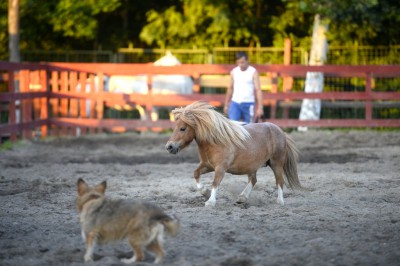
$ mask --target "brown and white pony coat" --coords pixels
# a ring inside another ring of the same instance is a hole
[[[204,196],[209,197],[205,204],[215,207],[217,190],[226,172],[236,175],[248,175],[248,183],[236,202],[246,202],[257,180],[256,175],[258,169],[264,166],[270,166],[274,173],[278,190],[278,203],[284,205],[283,194],[283,186],[286,180],[287,186],[293,188],[301,188],[297,172],[298,151],[292,139],[277,126],[271,123],[262,123],[248,124],[244,126],[230,120],[220,113],[214,110],[213,106],[203,102],[195,102],[183,108],[178,108],[172,111],[175,116],[175,128],[165,148],[174,155],[186,147],[194,140],[198,145],[200,163],[193,173],[199,190]],[[200,183],[200,175],[207,173],[215,171],[211,192]]]

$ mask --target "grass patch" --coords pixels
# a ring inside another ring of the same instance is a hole
[[[7,150],[12,150],[14,146],[14,143],[12,141],[8,140],[4,142],[0,145],[0,151]]]

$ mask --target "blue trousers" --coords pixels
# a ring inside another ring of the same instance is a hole
[[[254,115],[254,102],[243,103],[239,103],[232,101],[229,108],[228,115],[229,119],[237,121],[241,121],[242,118],[244,123],[251,123],[253,119]]]

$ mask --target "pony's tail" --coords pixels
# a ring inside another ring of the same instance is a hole
[[[285,134],[286,136],[286,147],[287,145],[286,153],[286,157],[283,168],[284,168],[285,178],[286,183],[288,187],[293,189],[298,188],[296,189],[301,189],[303,188],[299,180],[297,170],[297,163],[299,155],[299,151],[296,146],[292,138]]]

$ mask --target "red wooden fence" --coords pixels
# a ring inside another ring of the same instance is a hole
[[[48,135],[73,135],[91,133],[103,130],[159,130],[171,128],[172,122],[165,120],[152,121],[149,115],[147,120],[127,119],[104,119],[104,106],[132,104],[144,106],[146,111],[150,112],[153,106],[162,107],[171,107],[184,106],[194,101],[201,100],[206,101],[215,106],[222,106],[225,96],[220,94],[200,94],[200,78],[206,74],[216,74],[221,75],[228,74],[235,65],[185,65],[166,67],[149,64],[103,64],[81,63],[57,63],[23,64],[0,62],[0,83],[6,84],[7,91],[0,93],[0,112],[8,111],[8,122],[0,125],[0,138],[9,136],[14,141],[17,137],[30,138],[37,134],[44,138]],[[281,93],[277,89],[276,79],[273,79],[272,92],[264,92],[264,106],[271,106],[271,116],[267,120],[282,127],[296,127],[300,126],[317,127],[400,127],[400,119],[376,119],[372,118],[373,102],[383,101],[400,102],[400,91],[390,92],[374,92],[372,83],[374,78],[400,78],[400,66],[332,66],[274,65],[255,65],[259,72],[273,77],[294,78],[305,78],[307,72],[323,72],[325,76],[338,77],[357,77],[365,79],[365,90],[361,92],[329,92],[315,93],[293,92],[284,87]],[[301,100],[306,98],[311,99],[361,101],[365,103],[365,119],[323,119],[316,121],[301,121],[297,119],[277,119],[275,115],[276,101],[286,101]],[[194,83],[194,94],[188,95],[160,95],[151,93],[151,77],[157,74],[176,74],[192,76]],[[145,95],[141,94],[118,94],[103,91],[102,80],[105,75],[148,75],[149,94]],[[96,74],[100,81],[96,88],[95,83]],[[19,92],[15,91],[17,81]],[[84,90],[89,87],[89,91]]]

